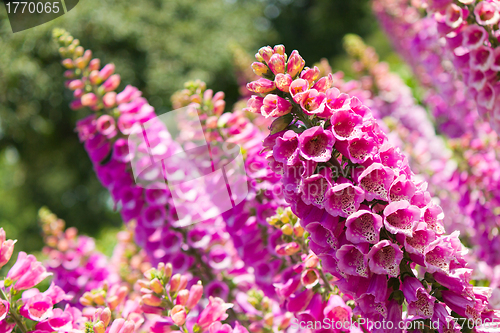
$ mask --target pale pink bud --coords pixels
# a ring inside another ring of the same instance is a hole
[[[94,70],[90,72],[89,76],[89,80],[91,83],[92,84],[97,85],[101,83],[102,82],[102,78],[100,77],[99,72],[98,70]]]
[[[277,74],[274,81],[278,89],[284,92],[289,92],[290,86],[293,80],[291,76],[288,74],[283,74],[279,73],[281,74]]]
[[[308,268],[312,268],[316,267],[319,263],[319,258],[314,254],[309,254],[305,260],[305,267]]]
[[[278,54],[274,54],[270,59],[268,63],[268,65],[271,70],[274,74],[284,73],[285,71],[285,57],[282,55]]]
[[[169,280],[172,275],[173,269],[172,265],[171,263],[167,263],[164,268],[164,274],[167,281]]]
[[[86,50],[83,55],[84,60],[88,63],[91,61],[92,55],[92,51],[90,50]]]
[[[189,308],[189,310],[193,308],[197,305],[203,294],[203,285],[199,284],[194,284],[196,285],[191,286],[188,299],[185,305],[188,310]]]
[[[221,91],[220,91],[216,93],[212,99],[212,101],[214,101],[223,100],[225,97],[225,93]]]
[[[94,333],[105,333],[106,329],[106,327],[102,321],[100,321],[93,325],[93,327]]]
[[[119,74],[115,74],[111,76],[102,84],[104,85],[101,86],[106,92],[115,90],[119,85],[121,81],[120,76]]]
[[[81,102],[83,106],[93,106],[97,104],[98,100],[97,96],[93,93],[86,93],[88,94],[84,94],[81,98]]]
[[[292,255],[300,251],[300,247],[296,242],[292,242],[288,244],[287,244],[285,248],[286,255]]]
[[[116,104],[116,96],[117,96],[116,92],[112,91],[111,92],[107,92],[103,97],[103,103],[106,108],[110,108],[115,106]]]
[[[212,99],[213,95],[213,91],[212,89],[208,89],[204,91],[203,96],[203,100],[207,101]]]
[[[287,63],[287,73],[293,78],[294,78],[301,72],[305,65],[305,61],[304,60],[295,49],[290,56]]]
[[[133,333],[135,330],[135,323],[131,320],[127,320],[122,327],[119,332],[120,333]]]
[[[111,319],[111,312],[109,308],[104,308],[100,316],[100,320],[105,323],[103,324],[107,327]]]
[[[224,100],[217,100],[214,104],[214,111],[213,111],[215,115],[219,116],[223,113],[226,103]]]
[[[140,97],[143,93],[137,89],[137,88],[130,85],[127,85],[122,92],[119,93],[116,98],[117,104],[127,103],[136,98]]]
[[[263,78],[261,78],[256,81],[251,82],[247,84],[247,89],[251,91],[256,93],[260,93],[264,94],[273,91],[276,87],[274,82],[270,80]]]
[[[73,94],[74,97],[78,99],[82,97],[84,93],[84,90],[82,89],[76,89]]]
[[[158,278],[154,278],[150,283],[150,287],[155,293],[160,294],[162,293],[164,289],[163,286]]]
[[[285,54],[285,46],[281,44],[277,45],[275,45],[273,49],[274,53],[276,54],[276,53],[284,56]]]
[[[317,81],[312,88],[313,89],[317,90],[319,92],[324,92],[332,86],[333,82],[333,76],[334,75],[330,74],[329,75],[322,78]]]
[[[156,307],[160,306],[162,303],[162,299],[152,294],[147,294],[142,296],[142,300],[144,304],[151,306]]]
[[[187,315],[184,306],[180,305],[176,305],[171,311],[171,317],[173,321],[177,326],[181,326],[185,323]]]
[[[124,325],[125,321],[125,319],[121,318],[119,318],[114,320],[110,328],[109,329],[108,333],[119,333],[121,329]]]
[[[24,252],[23,251],[19,252],[17,260],[13,267],[11,268],[7,274],[7,278],[8,278],[13,281],[17,280],[27,272],[28,272],[32,264],[36,262],[36,258],[32,255],[28,255]]]
[[[81,69],[83,70],[87,65],[87,63],[83,57],[78,57],[78,58],[74,60],[74,62],[77,68]]]
[[[99,75],[103,81],[104,80],[105,80],[113,74],[115,70],[115,65],[113,64],[107,64],[100,70]]]
[[[74,68],[75,67],[73,61],[70,59],[64,59],[63,61],[62,59],[62,64],[65,68],[70,69]]]
[[[100,59],[95,58],[90,61],[89,68],[91,71],[98,70],[99,70],[100,66]]]
[[[81,80],[73,80],[69,83],[68,87],[70,90],[83,89],[85,86],[84,82]]]
[[[269,61],[272,56],[274,52],[272,48],[270,46],[267,46],[260,48],[258,52],[262,58],[266,63]]]
[[[189,292],[187,289],[183,289],[178,292],[176,300],[176,304],[181,305],[186,305],[187,302],[189,297]]]
[[[254,73],[259,76],[266,76],[271,74],[271,72],[268,66],[265,64],[261,62],[255,62],[251,65]]]
[[[37,285],[41,282],[46,278],[52,275],[52,273],[48,273],[43,265],[39,262],[36,262],[31,265],[28,272],[21,276],[14,286],[15,290],[24,290],[32,288]]]
[[[7,240],[2,243],[0,243],[0,268],[4,266],[10,259],[13,253],[15,242],[16,244],[17,240]]]

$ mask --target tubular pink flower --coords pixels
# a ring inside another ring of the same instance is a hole
[[[267,118],[270,117],[279,117],[287,114],[291,112],[292,108],[292,104],[290,102],[283,98],[273,94],[269,94],[264,98],[263,102],[263,106],[261,108],[261,114]]]
[[[41,282],[46,278],[52,275],[52,273],[48,273],[42,263],[38,262],[33,262],[28,271],[21,276],[17,281],[13,287],[17,290],[24,290],[29,289],[37,285]]]
[[[366,242],[371,244],[375,244],[379,242],[380,235],[380,230],[383,225],[383,221],[381,216],[373,213],[367,210],[359,210],[348,217],[346,221],[346,238],[355,244]]]
[[[342,271],[348,274],[357,276],[368,277],[369,273],[366,253],[368,252],[368,243],[356,245],[358,246],[348,244],[344,245],[336,252],[336,256],[338,260],[338,268]]]
[[[422,284],[417,278],[411,277],[406,277],[403,282],[401,289],[408,303],[408,312],[410,315],[414,315],[417,317],[414,319],[431,319],[434,313],[434,308],[435,298],[429,295],[429,293],[425,289]]]
[[[362,164],[366,161],[372,158],[375,153],[376,155],[377,146],[376,142],[370,137],[366,135],[362,135],[345,141],[339,141],[336,146],[339,151],[352,162],[355,163]]]
[[[445,21],[447,25],[454,29],[458,28],[462,23],[463,21],[463,17],[462,8],[452,3],[446,8]]]
[[[28,319],[36,321],[41,321],[49,318],[52,314],[53,303],[51,298],[40,293],[33,296],[29,298],[25,304],[21,307],[20,312],[21,315]]]
[[[494,53],[491,47],[486,46],[482,45],[475,49],[470,52],[470,65],[472,69],[483,71],[483,72],[489,69],[493,63],[494,57]]]
[[[225,320],[228,316],[226,313],[227,310],[233,307],[234,304],[226,303],[221,299],[216,297],[209,297],[209,303],[201,313],[198,318],[197,322],[198,326],[202,329],[206,329],[214,322]]]
[[[360,174],[358,178],[358,182],[362,188],[366,191],[365,196],[366,200],[370,201],[374,199],[387,200],[389,188],[393,181],[394,177],[394,172],[390,168],[386,167],[381,164],[377,163],[373,163]]]
[[[325,210],[333,216],[349,217],[353,213],[357,212],[360,206],[361,202],[363,202],[365,198],[364,191],[359,187],[353,185],[349,183],[343,183],[341,184],[337,184],[330,189],[326,194]]]
[[[281,74],[285,73],[285,57],[280,54],[276,53],[271,56],[271,57],[268,62],[268,65],[271,70],[274,74]]]
[[[325,94],[314,89],[310,89],[305,92],[302,98],[300,103],[301,107],[305,114],[310,115],[316,115],[320,116],[324,112],[325,106],[326,96]]]
[[[303,158],[317,162],[324,162],[328,161],[331,157],[331,153],[333,146],[335,142],[335,139],[330,131],[326,130],[319,126],[317,126],[308,129],[301,133],[299,137],[299,144],[300,154]]]
[[[120,85],[121,79],[119,74],[115,74],[111,76],[100,86],[103,88],[105,92],[109,92],[115,90]]]
[[[327,178],[322,175],[317,174],[307,178],[303,180],[303,183],[301,187],[302,196],[302,200],[307,204],[313,204],[319,208],[323,208],[325,203],[326,198],[326,194],[331,187],[331,186]]]
[[[32,255],[28,255],[24,252],[23,251],[19,252],[17,260],[13,267],[11,268],[7,274],[7,278],[8,278],[13,281],[16,281],[27,272],[30,270],[32,264],[36,262],[36,258]]]
[[[476,25],[468,25],[463,31],[463,40],[462,45],[467,48],[474,49],[482,46],[488,37],[488,33],[483,27]]]
[[[399,264],[403,258],[403,253],[396,244],[392,243],[388,240],[383,240],[373,246],[368,253],[369,267],[372,272],[378,274],[386,274],[393,277],[397,277],[400,272]]]
[[[115,122],[114,118],[108,115],[102,115],[97,119],[96,123],[97,131],[104,135],[108,137],[111,137],[113,133],[116,133],[116,129]]]
[[[287,165],[292,165],[296,164],[299,160],[299,149],[298,151],[299,141],[298,136],[293,130],[289,130],[284,133],[282,137],[276,138],[276,144],[273,149],[273,155],[276,161],[283,163]]]
[[[413,231],[416,225],[420,218],[420,209],[416,206],[410,205],[409,201],[403,200],[401,201],[393,202],[386,206],[383,212],[384,218],[384,224],[386,228],[390,233],[395,234],[401,233],[409,237],[413,237]]]
[[[105,80],[111,76],[114,73],[115,69],[115,65],[113,64],[107,64],[99,71],[99,75],[101,79],[101,80]]]
[[[339,110],[334,113],[330,118],[330,122],[332,125],[331,129],[333,134],[337,140],[349,140],[358,135],[360,129],[359,126],[362,122],[362,117],[349,110]]]

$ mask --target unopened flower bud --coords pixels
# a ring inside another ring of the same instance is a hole
[[[284,315],[280,325],[279,324],[278,330],[284,330],[288,328],[290,326],[291,322],[294,317],[294,316],[292,313],[288,312],[286,312],[285,315]]]
[[[99,72],[99,76],[100,76],[102,80],[106,80],[108,78],[114,73],[115,69],[115,65],[113,64],[106,64]]]
[[[83,55],[84,60],[88,63],[91,61],[92,55],[92,51],[90,50],[86,50]]]
[[[189,292],[187,289],[183,289],[178,292],[176,300],[176,304],[181,305],[186,305],[187,302],[189,297]]]
[[[98,70],[94,70],[90,72],[89,76],[89,80],[91,84],[97,85],[101,83],[102,82],[102,78],[100,77],[99,72]]]
[[[147,294],[142,296],[142,300],[144,304],[151,306],[156,307],[160,306],[162,303],[162,299],[152,294]]]
[[[264,317],[264,321],[266,324],[267,325],[272,327],[273,325],[274,315],[271,313],[267,313]]]
[[[185,305],[187,309],[191,309],[195,307],[201,298],[203,294],[203,285],[199,284],[194,284],[196,285],[191,286],[188,299]]]
[[[168,282],[171,276],[172,276],[173,268],[171,263],[167,263],[165,266],[164,271],[165,278],[167,282]]]
[[[289,92],[290,86],[293,81],[292,76],[289,74],[284,74],[280,73],[278,74],[277,74],[274,81],[278,89],[284,92]]]
[[[110,108],[115,106],[116,104],[116,92],[112,91],[111,92],[107,92],[103,97],[103,103],[106,108]]]
[[[268,65],[271,70],[274,74],[284,73],[285,71],[285,59],[283,55],[278,54],[274,53],[276,54],[273,54],[268,63]]]
[[[293,78],[294,78],[301,72],[305,65],[305,61],[304,60],[295,49],[290,56],[288,60],[286,68],[287,68],[287,73]]]
[[[106,329],[106,327],[102,321],[100,321],[93,325],[93,327],[94,333],[105,333]]]
[[[171,292],[175,292],[179,290],[181,288],[179,288],[181,281],[181,274],[177,273],[178,274],[173,275],[170,281],[170,290]]]
[[[83,106],[83,105],[81,101],[81,99],[77,99],[75,100],[70,103],[70,108],[73,110],[77,110],[82,108]]]
[[[70,59],[64,59],[62,62],[62,64],[65,68],[70,69],[74,68],[75,66],[72,60]]]
[[[262,58],[266,63],[269,61],[273,54],[274,53],[273,50],[270,46],[267,46],[260,48],[258,52]]]
[[[302,237],[304,233],[304,229],[303,228],[300,224],[300,222],[297,222],[294,226],[293,231],[296,237]]]
[[[104,308],[100,316],[100,320],[103,322],[104,322],[105,327],[107,327],[111,319],[111,312],[109,308]]]
[[[293,229],[291,225],[289,224],[284,224],[281,228],[281,230],[285,235],[290,236],[293,234]]]
[[[307,68],[301,73],[300,78],[301,78],[309,82],[309,84],[311,84],[319,77],[320,73],[319,68],[315,66],[312,68]]]
[[[226,103],[224,100],[217,100],[214,104],[214,109],[213,111],[214,115],[219,116],[223,113]]]
[[[119,74],[115,74],[111,76],[102,84],[101,88],[106,92],[112,91],[116,89],[120,84],[121,81],[120,76]]]
[[[259,76],[266,76],[272,74],[272,73],[267,65],[261,62],[253,62],[252,65],[251,64],[254,73]]]
[[[105,292],[103,291],[99,291],[98,293],[93,295],[93,301],[98,305],[104,305],[105,303]]]
[[[68,87],[70,90],[83,89],[85,86],[84,82],[81,80],[72,80],[68,85]]]
[[[314,254],[309,254],[304,261],[305,263],[305,267],[308,268],[312,268],[316,267],[319,263],[319,258]]]
[[[174,322],[177,326],[181,326],[185,324],[187,314],[185,309],[184,306],[180,305],[176,305],[171,311],[171,317]]]
[[[119,333],[133,333],[135,330],[135,323],[131,320],[127,320],[129,321],[126,321],[122,328],[121,328]]]
[[[81,69],[82,71],[87,65],[87,63],[83,57],[78,57],[78,58],[74,60],[74,62],[77,68]]]
[[[98,100],[97,96],[93,93],[86,93],[88,94],[84,94],[81,98],[81,102],[83,106],[93,106],[97,104]]]
[[[77,57],[81,57],[84,53],[84,48],[82,46],[79,46],[75,47],[75,54]],[[74,45],[76,45],[75,43]]]
[[[158,278],[154,278],[150,283],[150,287],[155,293],[160,294],[162,293],[164,289],[163,286]]]
[[[89,64],[89,70],[93,71],[95,70],[99,70],[100,66],[100,59],[96,58],[94,59],[92,59]]]

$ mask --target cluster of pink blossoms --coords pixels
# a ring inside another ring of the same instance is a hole
[[[444,219],[447,226],[465,231],[470,236],[465,243],[476,250],[475,255],[493,265],[498,264],[498,228],[500,221],[497,213],[498,201],[497,187],[498,181],[498,169],[496,160],[498,155],[497,136],[486,123],[482,123],[476,117],[476,103],[467,97],[469,92],[475,90],[467,88],[469,81],[465,81],[466,76],[456,78],[466,66],[450,66],[450,52],[443,49],[444,41],[450,46],[456,45],[451,42],[471,29],[479,31],[488,30],[495,35],[496,24],[488,26],[477,17],[491,2],[472,2],[468,4],[468,9],[462,11],[465,16],[467,11],[471,16],[467,27],[464,22],[460,22],[460,27],[443,37],[442,34],[449,29],[448,25],[435,19],[440,15],[435,13],[426,17],[421,17],[416,3],[405,1],[386,1],[378,0],[373,3],[375,11],[384,28],[389,34],[398,51],[408,59],[421,83],[428,89],[425,101],[435,117],[443,133],[456,140],[448,141],[454,155],[451,160],[443,161],[434,159],[425,165],[428,169],[439,166],[430,171],[432,178],[430,190],[441,199],[442,206],[448,216]],[[490,37],[483,40],[487,45],[498,43]],[[457,5],[443,1],[442,5],[450,9]],[[474,66],[472,57],[468,64]],[[469,51],[470,55],[478,52]],[[483,107],[478,103],[478,109]],[[498,4],[493,3],[492,8]]]
[[[464,250],[456,232],[446,236],[442,223],[442,209],[431,202],[426,183],[417,182],[403,155],[387,142],[387,137],[379,128],[369,109],[356,98],[349,96],[332,87],[333,75],[319,78],[319,69],[304,67],[305,63],[295,50],[288,58],[282,46],[260,48],[252,68],[263,77],[249,84],[248,88],[256,93],[248,103],[248,108],[265,116],[277,116],[275,123],[281,124],[266,139],[264,145],[271,168],[281,174],[284,195],[304,227],[310,234],[309,247],[321,258],[324,269],[337,278],[336,284],[343,293],[353,295],[356,305],[355,312],[366,318],[385,319],[395,322],[403,321],[401,303],[406,302],[408,307],[407,320],[440,320],[442,326],[452,328],[451,309],[460,316],[474,320],[492,318],[498,314],[487,309],[488,288],[477,288],[469,284],[468,277],[470,273],[463,258]]]

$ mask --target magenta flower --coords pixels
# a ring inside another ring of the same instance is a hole
[[[334,88],[327,89],[325,93],[326,97],[326,107],[330,112],[332,116],[338,111],[345,111],[350,110],[351,106],[350,105],[349,95],[345,94],[346,93],[341,93],[339,89],[334,87]],[[353,109],[354,112],[362,117],[363,115],[359,114]],[[332,120],[332,126],[334,123]]]
[[[391,186],[389,190],[389,198],[392,202],[404,200],[410,202],[412,198],[416,191],[416,187],[414,183],[409,179],[408,179],[406,175],[401,175],[395,179]]]
[[[319,92],[315,89],[308,89],[301,98],[300,104],[302,109],[306,115],[316,115],[321,116],[324,110],[325,106],[326,97],[325,93]]]
[[[472,69],[479,70],[484,72],[490,68],[492,64],[494,59],[494,55],[493,51],[490,47],[482,45],[475,49],[470,52],[470,66]]]
[[[455,258],[454,254],[455,252],[451,244],[443,237],[439,237],[426,248],[424,253],[425,259],[425,266],[427,267],[427,271],[431,273],[436,272],[442,272],[448,274],[450,271],[450,264]]]
[[[446,9],[445,20],[446,24],[453,29],[457,28],[462,24],[463,20],[463,15],[462,8],[454,4],[450,4]]]
[[[268,62],[267,61],[269,67],[274,74],[281,74],[285,73],[285,57],[280,54],[276,53],[271,56],[271,57]]]
[[[377,274],[385,274],[389,275],[393,277],[397,277],[400,272],[399,265],[403,257],[403,253],[400,249],[396,244],[392,243],[388,240],[383,240],[373,246],[368,253],[369,267],[371,271]]]
[[[352,310],[349,306],[347,306],[342,298],[338,295],[332,295],[329,299],[327,304],[323,311],[324,317],[330,319],[330,322],[335,323],[342,323],[342,327],[348,328],[346,330],[347,332],[351,326]],[[345,331],[342,328],[341,331]]]
[[[13,281],[16,281],[29,271],[32,265],[36,262],[36,258],[32,255],[28,255],[24,252],[23,251],[19,252],[18,257],[16,262],[7,274],[7,278],[8,278]]]
[[[488,37],[488,33],[483,27],[476,25],[469,25],[463,29],[463,40],[462,45],[467,48],[474,49],[479,47],[483,45],[485,41]]]
[[[379,163],[373,163],[360,174],[358,178],[358,182],[362,188],[366,191],[365,196],[366,200],[370,201],[374,199],[387,200],[389,189],[394,179],[394,172],[391,168],[386,167]]]
[[[409,201],[403,200],[401,201],[393,202],[386,206],[383,213],[384,215],[384,224],[386,228],[390,233],[395,234],[401,233],[411,238],[415,227],[420,218],[420,209],[416,206],[410,205]]]
[[[435,240],[436,234],[432,230],[428,229],[426,223],[419,223],[414,231],[411,237],[406,236],[404,240],[404,246],[406,250],[410,253],[413,260],[423,266],[424,266],[424,259],[423,255],[426,248],[429,244]]]
[[[299,139],[299,147],[301,156],[308,160],[311,160],[317,162],[324,162],[328,161],[331,157],[332,149],[335,142],[335,139],[330,131],[326,130],[319,126],[317,126],[308,129],[301,133]]]
[[[334,216],[348,217],[359,209],[361,202],[363,202],[365,198],[364,190],[357,186],[355,186],[349,183],[343,183],[341,184],[337,184],[330,189],[326,194],[325,204],[325,208],[327,212]]]
[[[226,313],[227,310],[233,307],[234,304],[226,303],[220,298],[209,297],[209,303],[204,309],[199,316],[197,321],[197,325],[203,330],[209,327],[213,323],[219,321],[225,320],[228,316]]]
[[[19,313],[26,318],[36,321],[41,321],[46,319],[52,315],[52,309],[54,305],[51,298],[43,294],[39,293],[29,298],[21,308]]]
[[[268,94],[263,101],[263,105],[261,108],[261,114],[267,118],[270,117],[278,117],[282,116],[291,112],[292,108],[292,104],[287,100],[283,98],[273,94]]]
[[[52,275],[52,273],[48,273],[42,263],[38,262],[33,262],[28,271],[21,276],[19,278],[13,287],[17,290],[24,290],[29,289],[37,285],[41,282],[46,278]]]
[[[383,225],[383,221],[381,216],[373,213],[367,210],[359,210],[348,217],[346,221],[346,238],[350,241],[356,244],[366,242],[371,244],[375,244],[379,242],[379,237],[380,230]]]
[[[338,260],[338,268],[342,271],[348,274],[357,276],[368,277],[369,272],[368,267],[368,260],[366,254],[369,248],[367,243],[356,245],[346,244],[344,245],[337,251],[336,256]]]
[[[351,162],[361,164],[373,157],[376,152],[377,148],[377,143],[373,139],[366,135],[361,135],[363,136],[353,138],[347,141],[339,141],[336,146],[336,147],[343,155],[351,160]]]
[[[499,22],[500,16],[500,7],[495,2],[491,1],[481,1],[474,7],[474,14],[476,19],[479,24],[484,25],[493,25]]]
[[[349,110],[338,110],[331,116],[330,121],[332,125],[331,129],[333,134],[337,140],[349,140],[356,136],[357,136],[359,130],[358,126],[362,123],[362,117]]]
[[[291,165],[296,164],[299,160],[299,152],[298,148],[299,142],[298,136],[293,130],[288,130],[283,136],[276,139],[276,144],[273,149],[273,155],[276,161],[283,163],[287,165]]]
[[[434,313],[434,308],[435,298],[429,295],[429,294],[422,284],[417,278],[413,277],[405,277],[401,289],[408,303],[408,314],[417,316],[415,319],[431,319]]]
[[[18,242],[15,240],[6,240],[6,236],[5,232],[3,228],[0,228],[0,268],[4,266],[10,259],[13,253],[15,243]]]
[[[301,184],[302,200],[307,204],[312,204],[319,208],[323,208],[325,204],[326,194],[331,187],[330,183],[325,176],[318,174],[314,175],[304,179],[302,185]]]

